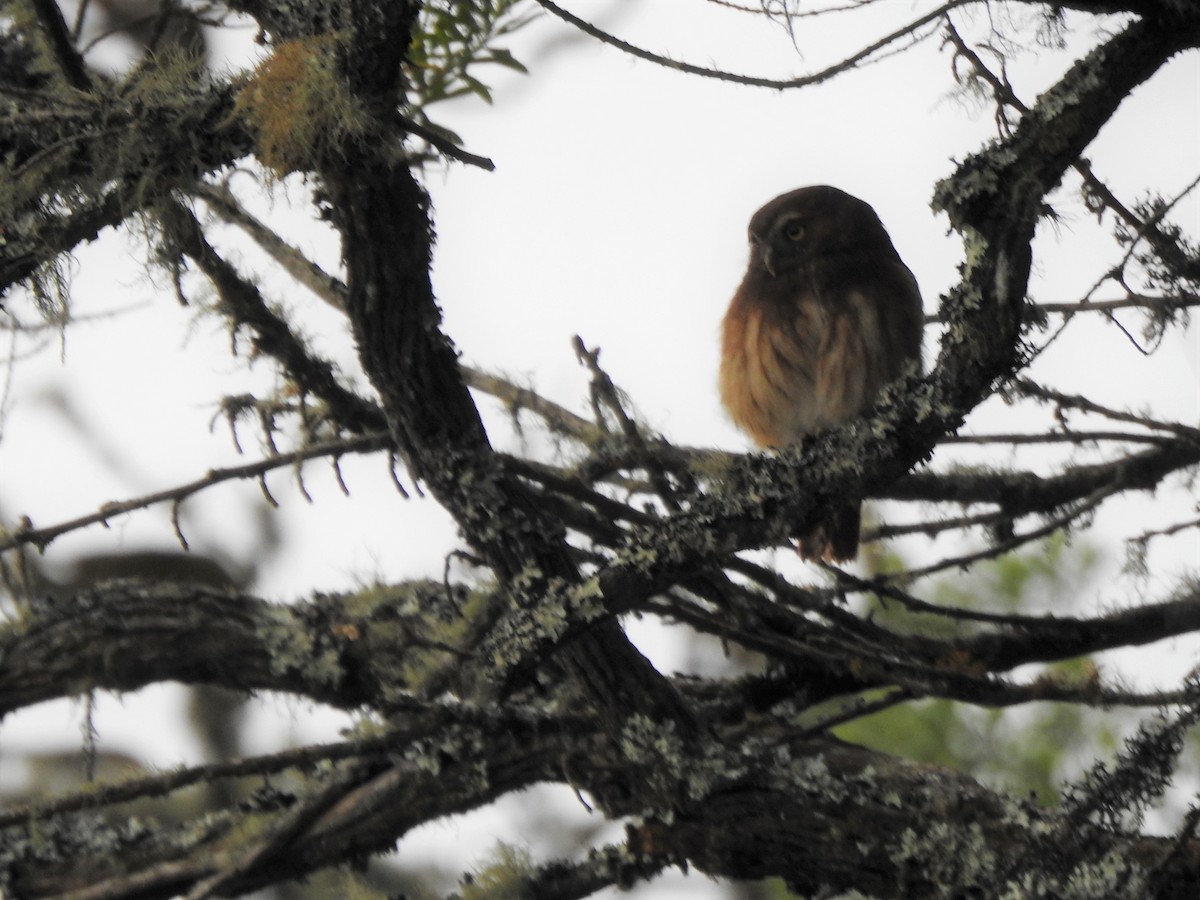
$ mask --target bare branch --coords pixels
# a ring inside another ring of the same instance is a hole
[[[664,67],[685,73],[744,85],[782,89],[802,88],[823,82],[870,61],[882,50],[906,38],[917,41],[929,36],[918,34],[922,28],[941,19],[948,11],[976,0],[952,0],[881,38],[849,57],[816,73],[791,79],[772,79],[741,75],[673,60],[638,47],[607,33],[567,11],[550,0],[536,0],[541,7],[587,34],[630,55]]]
[[[288,324],[268,307],[257,286],[247,280],[209,244],[198,221],[189,210],[175,203],[163,218],[164,227],[178,244],[179,250],[191,258],[215,286],[230,318],[236,326],[247,326],[254,330],[256,349],[278,359],[287,374],[297,385],[321,398],[342,427],[362,433],[382,430],[386,425],[383,415],[377,406],[346,388],[339,382],[332,364],[313,355],[295,335]]]
[[[1112,409],[1096,403],[1080,395],[1067,395],[1039,385],[1028,379],[1019,379],[1014,383],[1015,389],[1027,396],[1054,403],[1058,408],[1075,409],[1098,414],[1110,419],[1137,424],[1153,430],[1166,431],[1191,444],[1200,446],[1200,429],[1177,423],[1164,422],[1141,416]]]
[[[48,526],[34,528],[30,522],[0,539],[0,553],[22,546],[35,546],[41,551],[63,534],[96,524],[108,525],[112,518],[162,503],[171,503],[176,506],[186,499],[215,485],[234,480],[261,479],[266,473],[280,468],[293,467],[311,459],[374,452],[390,448],[390,436],[383,432],[340,439],[311,445],[299,450],[278,454],[244,465],[213,469],[200,478],[177,486],[126,500],[107,502],[94,512]]]
[[[219,217],[241,228],[293,278],[335,309],[341,310],[344,304],[345,286],[339,279],[327,273],[298,250],[286,242],[274,231],[246,210],[237,200],[229,190],[202,183],[193,191],[193,195],[202,199]]]

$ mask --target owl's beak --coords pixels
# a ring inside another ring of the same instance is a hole
[[[775,278],[776,274],[774,267],[773,252],[769,243],[752,234],[750,239],[755,253],[770,276]]]

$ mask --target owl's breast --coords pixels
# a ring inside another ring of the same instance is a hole
[[[852,418],[868,406],[882,382],[883,366],[879,320],[872,305],[852,291],[831,305],[809,290],[793,291],[790,298],[754,296],[746,283],[738,291],[723,321],[720,390],[722,401],[734,421],[761,446],[780,446],[798,441],[805,435]]]

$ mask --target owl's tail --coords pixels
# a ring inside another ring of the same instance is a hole
[[[861,502],[852,502],[833,508],[828,517],[807,534],[799,537],[797,550],[804,560],[822,559],[832,563],[851,562],[857,557],[861,524]]]

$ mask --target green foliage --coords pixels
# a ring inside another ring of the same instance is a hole
[[[929,700],[892,708],[842,725],[835,732],[843,739],[911,759],[968,772],[983,781],[1034,794],[1044,799],[1054,797],[1072,759],[1116,746],[1114,723],[1100,712],[1071,704],[1042,704],[1015,709],[981,709],[946,700]],[[1030,552],[1006,555],[963,576],[946,577],[931,592],[940,605],[1008,613],[1047,605],[1058,595],[1079,595],[1079,586],[1094,574],[1098,556],[1092,547],[1069,544],[1058,534]],[[946,636],[955,629],[973,627],[913,613],[888,600],[876,600],[875,619],[904,632]],[[1089,659],[1075,659],[1048,667],[1042,678],[1082,683],[1095,678],[1095,666]]]
[[[1035,552],[1005,555],[974,571],[971,577],[944,579],[937,587],[934,596],[938,604],[981,609],[991,612],[1016,612],[1046,597],[1052,598],[1057,595],[1077,595],[1080,582],[1092,573],[1098,561],[1098,553],[1087,544],[1071,545],[1064,533],[1058,532],[1039,545]]]
[[[524,74],[527,70],[507,49],[496,46],[496,41],[515,32],[533,20],[535,14],[518,12],[518,7],[528,6],[523,0],[432,0],[424,6],[409,49],[406,67],[411,116],[419,122],[435,129],[457,143],[462,143],[454,134],[429,122],[424,109],[437,102],[473,94],[490,104],[493,100],[490,87],[469,70],[482,65],[498,65]]]
[[[1035,795],[1045,803],[1054,799],[1071,761],[1099,748],[1115,746],[1116,740],[1111,724],[1101,713],[1069,704],[1044,704],[1017,710],[992,710],[972,708],[947,700],[933,700],[891,709],[841,726],[835,732],[843,739],[925,763],[940,765],[970,774],[988,784]]]

